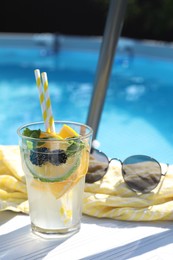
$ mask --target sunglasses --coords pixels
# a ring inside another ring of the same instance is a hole
[[[160,163],[155,159],[145,155],[134,155],[127,158],[122,162],[119,158],[112,158],[110,161],[104,153],[92,147],[91,152],[90,159],[94,163],[90,163],[89,169],[86,178],[85,183],[93,183],[103,178],[108,171],[110,163],[114,160],[120,161],[122,168],[122,175],[125,182],[130,189],[136,192],[145,193],[151,192],[155,188],[156,188],[160,181],[162,176],[166,175],[169,166],[167,163],[167,169],[165,173],[162,173],[162,169]]]

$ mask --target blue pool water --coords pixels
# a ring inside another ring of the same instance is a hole
[[[151,156],[162,162],[173,163],[173,66],[173,62],[169,60],[153,58],[142,55],[135,55],[131,56],[121,53],[117,53],[113,66],[98,133],[97,138],[101,144],[100,149],[107,153],[109,157],[117,157],[124,159],[128,156],[134,154],[146,154]],[[41,121],[42,117],[34,75],[34,69],[38,68],[42,71],[47,71],[49,82],[49,90],[55,119],[60,120],[68,120],[77,121],[85,123],[91,98],[96,69],[98,58],[99,50],[79,50],[64,49],[55,54],[45,52],[34,48],[28,49],[22,48],[4,47],[0,49],[0,125],[1,129],[0,140],[0,144],[6,145],[18,143],[18,138],[15,130],[22,124],[34,121]]]

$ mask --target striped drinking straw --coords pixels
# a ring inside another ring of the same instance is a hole
[[[34,71],[35,75],[36,83],[38,89],[40,102],[42,113],[43,118],[45,126],[46,132],[55,132],[54,121],[52,112],[50,99],[48,91],[48,84],[47,75],[46,73],[46,78],[43,74],[42,79],[44,78],[43,85],[42,87],[42,83],[40,74],[40,70],[38,69],[37,69],[35,70]],[[45,84],[45,87],[43,89],[44,84],[44,82]],[[46,84],[45,81],[45,78],[46,80]],[[44,91],[47,90],[46,92]],[[46,101],[49,100],[48,102]]]
[[[47,130],[47,132],[53,132],[53,133],[55,132],[55,128],[53,115],[52,111],[51,102],[48,89],[48,81],[47,74],[48,73],[44,72],[41,74],[42,78],[44,92],[45,102],[47,114],[47,119],[49,127]]]

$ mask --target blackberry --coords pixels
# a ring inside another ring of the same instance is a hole
[[[30,160],[32,163],[33,164],[38,166],[42,166],[41,165],[46,163],[48,160],[48,152],[49,150],[45,147],[41,147],[43,148],[38,148],[31,150],[30,155]]]
[[[49,162],[52,164],[57,166],[63,163],[66,163],[67,159],[67,156],[64,150],[60,150],[61,149],[57,150],[53,150],[49,155]]]

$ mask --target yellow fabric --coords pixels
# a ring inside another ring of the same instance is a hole
[[[169,166],[167,174],[162,179],[157,188],[151,192],[147,194],[138,195],[134,192],[128,189],[122,178],[120,165],[116,164],[110,166],[110,167],[108,172],[102,180],[92,184],[86,184],[85,189],[83,203],[83,213],[92,216],[103,218],[109,218],[121,220],[136,221],[170,220],[173,220],[173,165]],[[24,174],[21,167],[20,155],[18,146],[0,146],[0,211],[6,210],[10,210],[18,212],[29,213],[29,208],[27,198],[27,194]]]
[[[23,212],[28,213],[27,191],[26,190],[25,179],[24,174],[22,170],[20,158],[20,152],[18,146],[0,146],[0,210],[11,210],[19,212]]]

